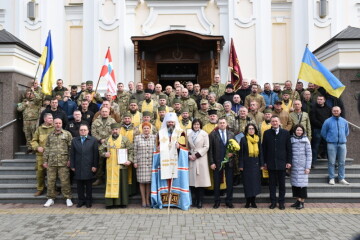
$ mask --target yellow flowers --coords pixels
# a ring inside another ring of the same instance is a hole
[[[229,162],[230,160],[229,153],[233,154],[240,150],[240,146],[236,140],[234,139],[230,139],[227,147],[224,159],[221,163],[220,171],[225,165],[225,164]]]

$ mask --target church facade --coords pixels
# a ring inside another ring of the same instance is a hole
[[[65,85],[78,85],[82,82],[89,80],[97,82],[106,51],[110,46],[117,83],[122,82],[127,86],[128,81],[141,82],[153,81],[166,85],[176,80],[197,82],[206,88],[211,82],[214,74],[219,73],[224,83],[228,78],[228,68],[229,46],[232,38],[234,42],[243,76],[248,79],[257,79],[259,84],[270,83],[283,83],[287,80],[296,81],[302,57],[306,43],[312,52],[347,26],[360,27],[360,1],[356,0],[173,0],[65,0],[61,1],[35,0],[21,0],[17,1],[0,1],[0,26],[20,39],[36,50],[41,53],[49,30],[51,30],[56,72],[56,77],[64,80]],[[21,69],[21,73],[30,77],[35,75],[38,63],[36,58],[28,58]],[[2,58],[0,65],[4,71],[7,67],[6,58]],[[100,82],[99,89],[105,91],[106,82]],[[355,68],[358,60],[347,59]],[[41,75],[40,70],[37,77]]]

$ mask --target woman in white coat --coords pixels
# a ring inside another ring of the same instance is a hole
[[[209,147],[209,138],[207,133],[202,130],[202,124],[200,120],[196,119],[192,122],[192,130],[188,136],[189,158],[189,177],[190,186],[192,190],[193,201],[193,205],[198,208],[202,208],[202,205],[204,193],[204,188],[211,186],[207,154]]]

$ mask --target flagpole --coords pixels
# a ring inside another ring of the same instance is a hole
[[[98,79],[97,86],[96,84],[95,94],[97,91],[98,87],[101,77],[101,72],[100,75]],[[110,47],[108,47],[108,51],[107,52],[109,51]]]
[[[292,96],[292,100],[291,98],[292,103],[292,105],[294,100],[296,89],[296,85],[298,84],[299,80],[299,78],[297,78],[297,79],[294,90],[294,94]],[[308,42],[306,45],[306,49],[308,46]]]

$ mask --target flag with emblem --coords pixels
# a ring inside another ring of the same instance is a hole
[[[100,78],[103,77],[107,82],[107,91],[113,94],[117,93],[116,92],[116,83],[115,76],[113,68],[112,59],[110,51],[110,48],[108,48],[108,50],[106,54],[104,64],[101,70],[100,77]]]
[[[315,84],[322,87],[331,95],[339,98],[342,93],[345,89],[345,87],[340,81],[337,77],[336,77],[322,64],[320,62],[312,52],[306,46],[298,78],[305,81]]]
[[[241,87],[242,81],[243,79],[240,67],[239,62],[235,48],[233,41],[233,39],[231,39],[230,51],[229,56],[229,61],[228,66],[231,72],[231,82],[234,86],[234,89],[239,89],[237,88]]]

